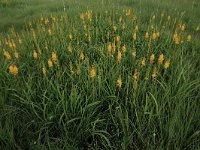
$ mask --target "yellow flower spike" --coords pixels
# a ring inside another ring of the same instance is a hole
[[[70,66],[70,71],[72,75],[74,74],[72,61],[70,61],[69,68]]]
[[[116,50],[116,46],[115,43],[116,42],[112,43],[112,53],[114,54]]]
[[[153,53],[150,57],[150,64],[153,64],[154,63],[155,55]]]
[[[70,42],[68,46],[68,50],[71,54],[73,50],[73,48],[71,44]]]
[[[137,68],[134,72],[134,76],[133,74],[134,81],[138,81],[139,75],[139,71],[138,73]]]
[[[48,67],[51,68],[53,67],[53,63],[51,59],[48,59]]]
[[[122,84],[122,80],[120,75],[118,79],[117,78],[116,86],[120,88],[121,88]]]
[[[48,30],[49,35],[52,35],[52,32],[50,28]]]
[[[156,32],[157,39],[160,35],[160,32]]]
[[[85,57],[83,52],[80,52],[79,56],[79,60],[84,60]]]
[[[145,80],[148,80],[149,78],[150,71],[150,67],[148,67],[146,71]]]
[[[81,73],[81,65],[79,63],[77,66],[77,75],[79,75],[80,77]]]
[[[171,17],[169,16],[168,15],[167,20],[170,21]]]
[[[80,15],[80,18],[83,22],[84,20],[84,14],[82,12]]]
[[[114,24],[113,29],[116,33],[117,28]]]
[[[73,37],[71,33],[69,34],[69,38],[71,41]]]
[[[125,28],[125,24],[122,25],[122,30],[125,30],[126,26]]]
[[[38,58],[38,54],[35,49],[33,52],[33,56],[35,60],[36,59]]]
[[[154,80],[157,76],[157,70],[156,65],[153,70],[152,77]]]
[[[117,35],[116,40],[117,44],[120,45],[120,37],[121,36]]]
[[[97,74],[96,71],[95,67],[93,65],[90,71],[90,76],[91,78],[95,78]]]
[[[146,58],[145,57],[141,60],[140,64],[142,68],[143,67],[146,65]]]
[[[173,36],[173,41],[176,42],[174,43],[178,45],[179,43],[179,38],[177,33],[176,32]]]
[[[164,55],[162,54],[161,53],[158,59],[158,64],[161,65],[163,63],[164,59]]]
[[[136,50],[132,50],[132,53],[131,53],[134,58],[135,58],[137,53],[136,54]]]
[[[11,60],[12,59],[9,52],[5,50],[3,50],[4,52],[4,56],[5,56],[7,60]]]
[[[112,46],[110,41],[107,46],[107,52],[110,54],[112,51]]]
[[[181,31],[184,31],[185,29],[185,25],[184,23],[181,27]]]
[[[57,63],[57,55],[55,51],[53,52],[52,53],[52,61],[55,63]]]
[[[135,31],[133,34],[133,40],[136,41],[137,35]]]
[[[135,26],[135,31],[137,32],[139,29],[138,25]]]
[[[122,16],[120,16],[119,21],[121,24],[122,20]]]
[[[155,20],[156,16],[154,15],[152,18],[152,20]]]
[[[152,36],[152,39],[155,40],[156,40],[157,36],[158,35],[154,32]]]
[[[170,64],[170,59],[167,59],[167,60],[164,65],[164,69],[167,70],[169,68]]]
[[[150,39],[149,38],[149,33],[147,31],[145,35],[146,40]]]
[[[199,31],[200,30],[200,26],[197,26],[196,29],[196,31]]]
[[[43,65],[42,71],[44,76],[45,78],[46,76],[46,68],[44,64]]]
[[[187,41],[190,42],[192,37],[190,36],[192,35],[188,35],[187,37]]]
[[[10,74],[15,75],[15,77],[18,73],[18,69],[16,65],[11,65],[10,67],[9,65],[9,70]]]
[[[19,54],[15,49],[14,54],[15,58],[18,59],[19,58]]]
[[[127,52],[126,51],[126,45],[123,45],[122,50],[123,53]]]
[[[121,62],[122,56],[121,52],[119,50],[118,53],[117,58],[118,62]]]

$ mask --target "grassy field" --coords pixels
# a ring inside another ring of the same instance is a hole
[[[200,2],[196,0],[162,0],[98,0],[94,1],[88,0],[42,0],[0,0],[0,107],[0,149],[67,149],[71,150],[116,149],[130,150],[135,149],[161,149],[200,150],[200,145],[200,78],[200,41]]]

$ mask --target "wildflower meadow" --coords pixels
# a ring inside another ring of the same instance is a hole
[[[54,6],[65,10],[51,13],[50,4],[46,4],[49,8],[48,12],[22,21],[21,25],[14,23],[10,25],[4,21],[7,28],[1,25],[0,42],[0,149],[34,149],[48,149],[85,150],[89,149],[148,150],[162,149],[171,150],[175,149],[184,150],[200,150],[200,67],[200,50],[199,34],[200,30],[200,20],[193,18],[192,12],[200,8],[200,3],[196,0],[192,6],[199,5],[190,12],[182,12],[178,5],[176,11],[167,11],[173,9],[164,3],[157,6],[155,10],[150,8],[150,13],[141,13],[141,8],[133,6],[136,5],[146,8],[155,6],[158,2],[157,0],[150,3],[137,0],[125,0],[127,6],[123,6],[123,0],[117,0],[115,5],[113,0],[99,1],[105,8],[99,10],[98,3],[92,2],[91,3],[75,1],[85,8],[73,10],[73,3],[67,0]],[[19,2],[15,0],[2,0],[0,4],[0,10],[7,10],[11,7],[15,8]],[[34,6],[34,0],[30,2],[19,1],[23,4]],[[111,6],[105,6],[108,1]],[[195,17],[199,17],[199,10]]]

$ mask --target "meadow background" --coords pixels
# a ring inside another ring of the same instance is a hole
[[[0,0],[0,149],[125,149],[192,149],[196,150],[200,149],[200,78],[200,41],[200,0],[82,0]]]

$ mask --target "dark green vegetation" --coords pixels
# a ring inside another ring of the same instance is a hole
[[[0,30],[2,31],[0,39],[0,149],[84,149],[170,149],[191,149],[198,150],[200,146],[200,92],[200,67],[200,53],[199,32],[198,28],[200,20],[199,1],[179,0],[175,1],[145,0],[106,0],[86,1],[80,0],[64,1],[67,10],[63,12],[63,5],[62,0],[42,0],[5,0],[0,2]],[[165,64],[170,59],[170,67],[165,70]],[[116,83],[121,78],[122,84],[121,89]],[[152,54],[156,55],[154,61],[150,63]],[[80,19],[80,13],[84,13],[84,21]],[[9,67],[14,65],[18,67],[18,71]],[[93,10],[93,13],[85,14],[86,10]],[[191,41],[187,40],[188,34],[192,37]],[[13,25],[15,30],[7,30]],[[120,35],[120,43],[115,39]],[[119,62],[119,52],[123,56]],[[147,31],[150,38],[145,38]],[[111,53],[108,47],[112,44]],[[163,63],[161,57],[163,53],[164,58]],[[127,12],[131,7],[131,14]],[[167,19],[169,14],[171,16],[170,20]],[[122,22],[118,21],[121,15]],[[133,34],[137,35],[135,41]],[[115,52],[113,45],[117,46]],[[157,77],[153,79],[154,72]],[[185,24],[185,30],[181,30]],[[127,50],[123,49],[124,44]],[[8,52],[11,58],[9,60]]]

